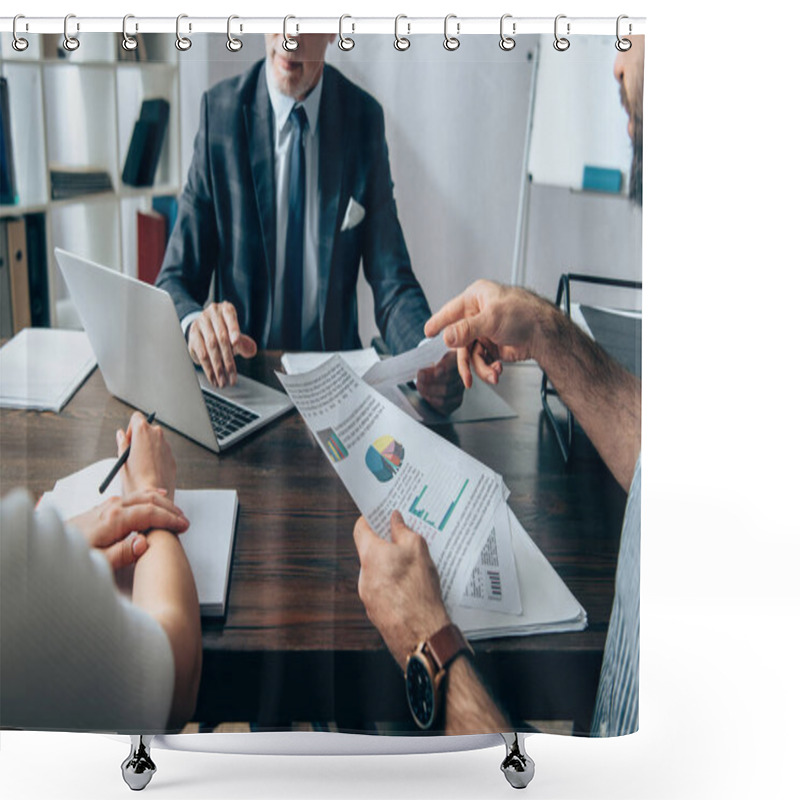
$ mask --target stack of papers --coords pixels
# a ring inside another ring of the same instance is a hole
[[[379,536],[389,539],[391,512],[400,509],[406,524],[425,539],[439,574],[443,600],[452,618],[472,638],[576,630],[586,626],[586,613],[510,511],[506,502],[509,494],[502,477],[407,415],[372,386],[358,376],[339,355],[335,355],[311,371],[296,376],[277,375],[364,517]]]
[[[429,425],[444,424],[516,417],[516,412],[488,385],[479,380],[475,381],[472,388],[465,392],[461,406],[447,416],[438,413],[425,403],[417,391],[407,385],[415,380],[418,371],[434,365],[448,352],[441,334],[435,338],[426,340],[418,347],[394,357],[381,360],[374,348],[351,351],[341,351],[337,353],[354,372],[412,418]],[[321,352],[285,353],[280,360],[287,375],[302,374],[318,367],[327,361],[333,354]]]
[[[175,503],[190,521],[190,528],[179,536],[193,573],[202,616],[221,617],[225,614],[238,506],[238,496],[235,490],[178,490],[175,494]],[[65,520],[85,512],[109,498],[122,493],[121,477],[119,472],[102,496],[97,489],[114,464],[116,459],[104,459],[57,481],[53,490],[44,494],[36,508],[52,507]]]
[[[25,328],[0,349],[0,407],[33,409],[59,412],[95,367],[97,363],[86,333],[82,331],[36,328]]]

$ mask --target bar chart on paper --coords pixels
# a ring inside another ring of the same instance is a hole
[[[410,514],[438,531],[444,531],[467,487],[469,480],[457,475],[443,476],[434,488],[425,483],[413,501],[409,509]]]

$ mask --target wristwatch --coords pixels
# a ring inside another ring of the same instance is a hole
[[[405,669],[405,682],[407,698],[412,715],[418,727],[424,730],[430,729],[439,714],[441,705],[442,686],[448,665],[462,652],[473,654],[471,647],[457,626],[451,623],[445,626],[427,640],[420,642],[407,659]]]

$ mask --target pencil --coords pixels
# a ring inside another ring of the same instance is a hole
[[[108,475],[101,484],[99,488],[99,493],[102,494],[108,487],[121,468],[126,462],[130,454],[130,444],[119,457],[113,466]],[[155,419],[156,413],[152,412],[147,418],[147,423],[152,424]]]

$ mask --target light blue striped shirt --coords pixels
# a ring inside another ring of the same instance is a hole
[[[639,725],[640,578],[641,500],[641,454],[637,461],[629,493],[621,536],[615,584],[615,594],[605,648],[591,731],[592,736],[616,736],[637,732]]]

